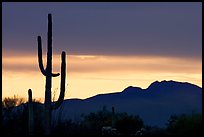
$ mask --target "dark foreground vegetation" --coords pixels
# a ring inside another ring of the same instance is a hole
[[[202,115],[200,114],[193,113],[190,115],[185,114],[179,115],[172,115],[167,122],[167,126],[165,128],[155,127],[150,126],[146,125],[140,117],[136,115],[137,116],[130,115],[126,113],[115,113],[106,109],[106,107],[104,107],[97,112],[93,112],[87,115],[82,115],[82,120],[79,122],[75,122],[71,120],[65,121],[57,121],[52,127],[51,134],[54,135],[84,135],[82,136],[89,135],[95,135],[99,136],[104,135],[129,135],[138,136],[149,135],[147,136],[156,135],[168,135],[166,136],[178,135],[193,136],[202,134]],[[2,122],[2,135],[29,135],[28,128],[28,107],[26,102],[21,98],[14,98],[7,98],[2,101],[2,117],[3,121]],[[39,113],[37,110],[34,114],[36,115],[35,120],[34,135],[43,135],[44,132],[42,126],[42,119],[38,118]],[[17,111],[14,111],[15,106],[20,105],[23,108]],[[35,99],[34,107],[36,109],[38,105],[42,105],[37,101]]]

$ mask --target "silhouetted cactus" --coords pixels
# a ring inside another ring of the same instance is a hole
[[[116,108],[112,107],[112,128],[115,128],[115,109]]]
[[[44,110],[44,124],[45,134],[48,135],[50,134],[51,124],[51,110],[56,109],[60,106],[64,99],[65,89],[66,70],[66,54],[63,50],[61,56],[62,63],[61,61],[61,83],[60,94],[58,100],[53,104],[51,104],[51,91],[52,81],[52,77],[56,77],[60,75],[59,73],[55,74],[52,73],[52,18],[51,14],[48,14],[48,29],[47,38],[48,36],[47,45],[47,65],[45,69],[43,65],[42,54],[42,45],[41,38],[39,35],[37,39],[38,41],[38,57],[39,67],[43,75],[46,76],[45,96],[45,98],[44,105],[45,103]]]
[[[32,95],[32,91],[30,88],[28,91],[28,112],[29,114],[28,119],[28,123],[29,127],[28,125],[29,131],[29,135],[34,135],[34,121],[33,108]]]

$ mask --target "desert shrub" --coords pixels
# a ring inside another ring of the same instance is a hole
[[[2,100],[2,134],[5,135],[28,135],[28,104],[27,104],[25,99],[21,97],[14,95],[14,97],[7,97]],[[36,134],[42,133],[41,128],[41,121],[39,114],[40,116],[40,109],[37,108],[42,105],[38,102],[41,100],[33,99],[34,105],[34,114],[35,128]],[[38,117],[39,116],[39,119]]]
[[[12,96],[14,97],[5,97],[2,101],[2,107],[5,108],[14,108],[12,107],[18,106],[26,102],[26,100],[24,99],[25,98],[19,97],[16,95]]]
[[[120,113],[122,114],[117,114],[115,126],[116,126],[116,128],[120,134],[127,135],[134,134],[143,127],[144,124],[142,119],[138,116],[129,115],[126,113]]]
[[[106,107],[103,107],[103,109],[97,112],[93,112],[85,116],[82,122],[82,124],[87,130],[91,135],[101,135],[101,130],[103,126],[112,126],[112,112],[107,110]],[[140,129],[143,127],[143,121],[139,116],[135,116],[129,115],[126,113],[115,113],[115,128],[116,128],[118,133],[121,134],[127,135],[134,134]]]
[[[180,115],[172,115],[169,119],[167,125],[167,130],[168,134],[173,135],[200,135],[202,132],[202,114],[193,114],[191,115],[184,114]]]

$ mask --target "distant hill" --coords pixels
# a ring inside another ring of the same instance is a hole
[[[190,83],[183,82],[169,81],[162,81],[160,82],[156,81],[151,84],[147,89],[143,89],[138,87],[131,87],[133,86],[128,87],[121,92],[105,94],[100,94],[83,100],[79,99],[68,99],[63,102],[61,109],[62,113],[59,113],[60,108],[57,110],[53,111],[53,116],[54,120],[57,120],[61,114],[61,120],[66,120],[71,119],[74,121],[80,121],[80,116],[83,112],[83,114],[88,114],[91,112],[95,112],[102,109],[103,106],[106,106],[111,112],[111,107],[114,106],[116,112],[127,112],[128,114],[139,115],[143,119],[146,124],[153,126],[155,125],[160,126],[164,126],[171,114],[180,114],[184,113],[189,114],[193,113],[202,112],[202,88],[199,87]]]

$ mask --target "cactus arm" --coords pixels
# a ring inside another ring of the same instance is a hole
[[[42,57],[42,43],[41,38],[39,35],[37,39],[38,41],[38,63],[39,61],[38,65],[39,63],[39,67],[41,71],[41,72],[45,77],[46,75],[46,70],[44,69]]]
[[[37,41],[38,39],[38,57],[39,67],[43,75],[46,76],[46,69],[44,69],[42,57],[42,43],[41,38],[39,35]],[[56,77],[60,75],[60,73],[55,73],[57,74],[52,73],[52,75],[51,73],[52,77]]]
[[[55,73],[57,74],[52,73],[51,75],[52,77],[56,77],[60,75],[60,73]]]
[[[65,93],[65,86],[66,72],[66,53],[63,51],[61,55],[61,61],[62,59],[61,68],[61,82],[60,93],[59,97],[57,101],[52,107],[52,109],[57,109],[62,103],[64,99]]]
[[[32,91],[30,88],[28,91],[28,104],[29,118],[28,122],[30,123],[28,123],[29,127],[29,135],[34,135],[34,121],[33,108],[32,95]]]

